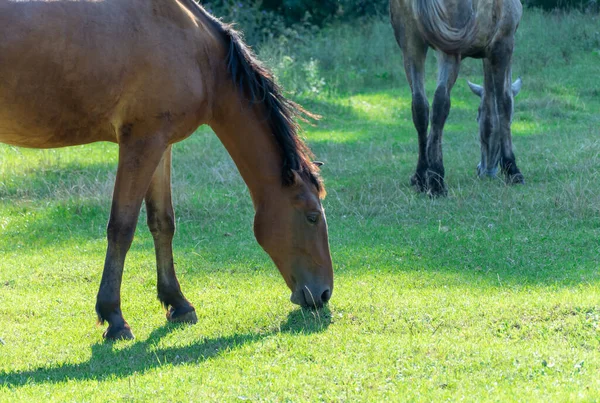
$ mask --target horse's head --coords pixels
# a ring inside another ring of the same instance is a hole
[[[312,154],[298,134],[300,127],[296,120],[319,118],[292,101],[287,99],[269,71],[257,60],[253,52],[245,45],[237,32],[215,20],[211,20],[224,35],[228,52],[225,63],[230,73],[224,77],[233,80],[232,99],[227,96],[221,85],[218,91],[222,99],[211,124],[236,163],[252,195],[255,210],[254,231],[257,241],[273,260],[292,292],[291,301],[302,306],[319,307],[330,300],[333,289],[333,272],[328,240],[327,224],[321,200],[325,192],[322,184],[318,177],[318,163],[311,162]]]
[[[468,84],[473,93],[481,98],[477,119],[479,124],[481,145],[482,158],[480,163],[477,168],[480,176],[486,175],[492,177],[497,175],[503,145],[502,142],[510,139],[510,125],[512,121],[514,110],[514,105],[513,100],[520,91],[522,86],[522,82],[519,77],[504,94],[494,92],[493,84],[488,92],[485,87],[468,82]]]
[[[281,192],[276,191],[258,205],[254,222],[254,232],[257,240],[274,261],[292,292],[291,301],[301,306],[320,307],[330,299],[333,291],[333,272],[328,240],[327,222],[320,198],[321,191],[307,176],[291,170],[290,185],[283,186]]]

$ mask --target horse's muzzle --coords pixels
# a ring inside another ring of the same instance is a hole
[[[332,290],[329,286],[317,285],[306,285],[297,288],[291,295],[290,300],[293,303],[303,307],[320,308],[329,301],[332,295]]]

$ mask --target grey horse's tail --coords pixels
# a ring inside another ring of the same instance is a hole
[[[472,0],[457,0],[466,3],[461,7],[463,12],[468,15],[464,16],[458,20],[467,20],[462,27],[456,27],[451,24],[451,20],[453,16],[449,13],[444,0],[412,0],[413,5],[412,9],[420,31],[426,41],[432,46],[446,53],[453,54],[462,53],[468,50],[477,38],[478,25],[475,13],[472,4]],[[501,2],[501,0],[497,0],[496,3]]]

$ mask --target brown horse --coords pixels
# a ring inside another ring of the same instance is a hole
[[[121,312],[120,289],[125,258],[132,241],[142,201],[146,203],[148,225],[154,239],[157,263],[158,297],[167,310],[168,321],[196,323],[195,309],[182,294],[173,266],[172,241],[175,228],[170,185],[171,145],[191,135],[200,124],[210,125],[230,154],[249,189],[255,210],[254,231],[257,240],[274,261],[292,292],[291,302],[305,306],[320,306],[331,298],[333,287],[333,276],[325,214],[320,201],[325,192],[309,150],[299,138],[294,118],[306,113],[300,106],[284,98],[280,89],[233,29],[214,18],[192,0],[50,0],[14,1],[0,0],[0,141],[12,145],[36,148],[51,148],[105,141],[119,143],[119,161],[107,234],[108,248],[96,305],[99,320],[109,325],[104,335],[108,339],[133,338],[131,331]]]
[[[450,110],[450,92],[457,78],[461,60],[466,57],[483,58],[484,87],[469,83],[470,88],[481,98],[478,119],[480,128],[481,160],[478,166],[478,175],[496,176],[499,164],[508,183],[524,183],[524,178],[517,166],[512,148],[512,140],[510,127],[513,113],[513,99],[522,87],[520,79],[511,85],[511,65],[515,33],[522,14],[522,7],[519,0],[390,0],[391,21],[397,41],[403,51],[405,72],[412,91],[412,111],[413,121],[418,134],[419,154],[416,172],[410,180],[420,191],[426,191],[432,195],[446,195],[442,149],[442,131]],[[431,133],[427,134],[429,122],[429,106],[424,88],[424,72],[426,55],[429,47],[437,49],[439,70],[431,117]]]

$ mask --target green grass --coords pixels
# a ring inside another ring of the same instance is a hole
[[[288,301],[289,293],[277,270],[252,237],[252,203],[235,167],[214,135],[205,129],[175,147],[173,180],[178,229],[174,245],[176,265],[185,294],[197,307],[199,323],[194,326],[169,326],[155,297],[154,256],[151,237],[142,219],[126,264],[122,293],[124,313],[138,339],[130,342],[103,343],[93,310],[105,251],[105,230],[116,163],[116,145],[102,144],[47,151],[0,147],[0,401],[432,401],[449,400],[486,401],[600,401],[600,120],[600,55],[592,42],[589,48],[578,42],[565,60],[516,62],[514,72],[523,76],[524,89],[517,99],[513,132],[516,158],[528,184],[509,188],[501,180],[479,180],[474,176],[479,154],[475,117],[478,99],[470,93],[463,78],[481,82],[480,62],[467,61],[453,93],[453,107],[443,140],[449,197],[435,200],[414,192],[407,183],[416,165],[416,138],[411,120],[409,91],[401,75],[365,81],[363,89],[340,86],[298,100],[325,118],[305,133],[318,159],[327,162],[322,171],[328,188],[327,209],[336,280],[333,298],[328,307],[316,312],[299,310]],[[569,49],[568,43],[599,20],[579,15],[558,17],[527,13],[520,32],[553,23],[553,40],[539,50],[524,36],[517,58]],[[432,95],[435,71],[429,68],[427,88]],[[339,68],[339,84],[349,80]]]

